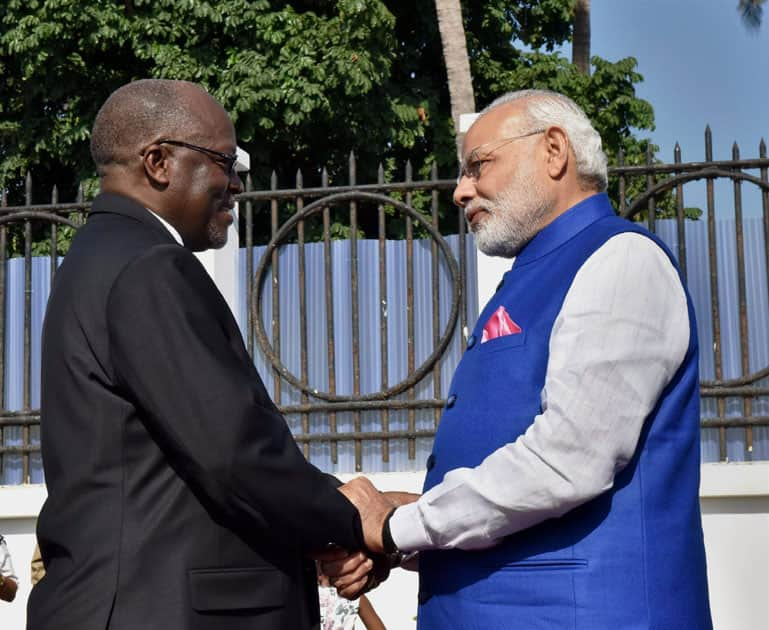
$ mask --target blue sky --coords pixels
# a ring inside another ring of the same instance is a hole
[[[704,129],[708,123],[713,133],[714,159],[730,159],[733,141],[738,143],[742,157],[757,157],[760,137],[769,142],[769,4],[764,13],[764,23],[757,33],[746,30],[736,9],[737,0],[591,0],[591,53],[612,61],[631,56],[638,60],[638,69],[645,79],[637,88],[638,95],[651,103],[655,111],[656,130],[649,135],[661,149],[658,157],[671,162],[676,139],[681,144],[684,162],[704,159]]]
[[[654,109],[656,130],[639,132],[639,137],[650,137],[660,148],[657,158],[672,163],[675,143],[680,142],[683,162],[705,160],[704,130],[709,124],[713,135],[713,157],[717,160],[731,160],[733,142],[738,144],[742,159],[757,157],[761,137],[769,143],[769,4],[765,11],[763,25],[757,33],[745,27],[737,10],[737,0],[591,0],[591,53],[613,62],[629,56],[638,61],[637,69],[644,79],[637,87],[637,94],[651,103]],[[730,181],[721,179],[715,185],[716,217],[734,216],[734,192]],[[762,214],[760,194],[756,186],[742,185],[744,216],[757,217]],[[685,204],[705,209],[705,182],[698,181],[685,186]],[[571,51],[568,45],[562,52],[570,59]]]

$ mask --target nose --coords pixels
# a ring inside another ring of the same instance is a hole
[[[466,175],[462,175],[459,180],[453,194],[453,200],[456,205],[463,208],[471,199],[475,197],[476,193],[474,180]]]
[[[238,172],[234,170],[230,175],[228,188],[234,194],[238,194],[243,192],[244,188],[242,180]]]

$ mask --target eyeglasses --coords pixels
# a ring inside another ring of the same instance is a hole
[[[458,183],[463,177],[467,177],[477,182],[480,178],[482,165],[491,160],[490,156],[496,151],[514,141],[534,135],[544,133],[545,129],[538,129],[521,135],[499,139],[485,143],[474,148],[467,156],[460,165],[457,181]],[[480,152],[489,145],[495,143],[499,143],[496,147],[489,151],[481,158]]]
[[[184,147],[204,154],[222,166],[228,176],[232,176],[237,158],[237,154],[230,154],[210,149],[181,141],[166,139],[161,139],[154,144],[167,144]]]

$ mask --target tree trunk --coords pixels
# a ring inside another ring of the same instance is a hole
[[[458,155],[461,155],[461,146],[463,134],[459,134],[459,118],[460,114],[475,112],[475,105],[466,40],[462,17],[460,0],[435,0],[437,17],[448,81],[452,117],[455,129]]]
[[[591,37],[590,28],[590,0],[577,0],[575,10],[573,29],[572,58],[572,63],[576,65],[581,72],[588,75],[590,74],[590,41]]]

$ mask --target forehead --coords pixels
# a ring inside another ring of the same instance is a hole
[[[220,145],[235,145],[235,133],[233,124],[228,114],[219,103],[206,93],[200,90],[191,90],[189,97],[189,105],[195,114],[197,128],[199,133],[207,139],[210,143]]]
[[[484,144],[519,133],[523,127],[522,120],[523,107],[518,101],[499,106],[479,118],[470,128],[466,134],[463,143],[463,154],[466,155],[471,151]]]

